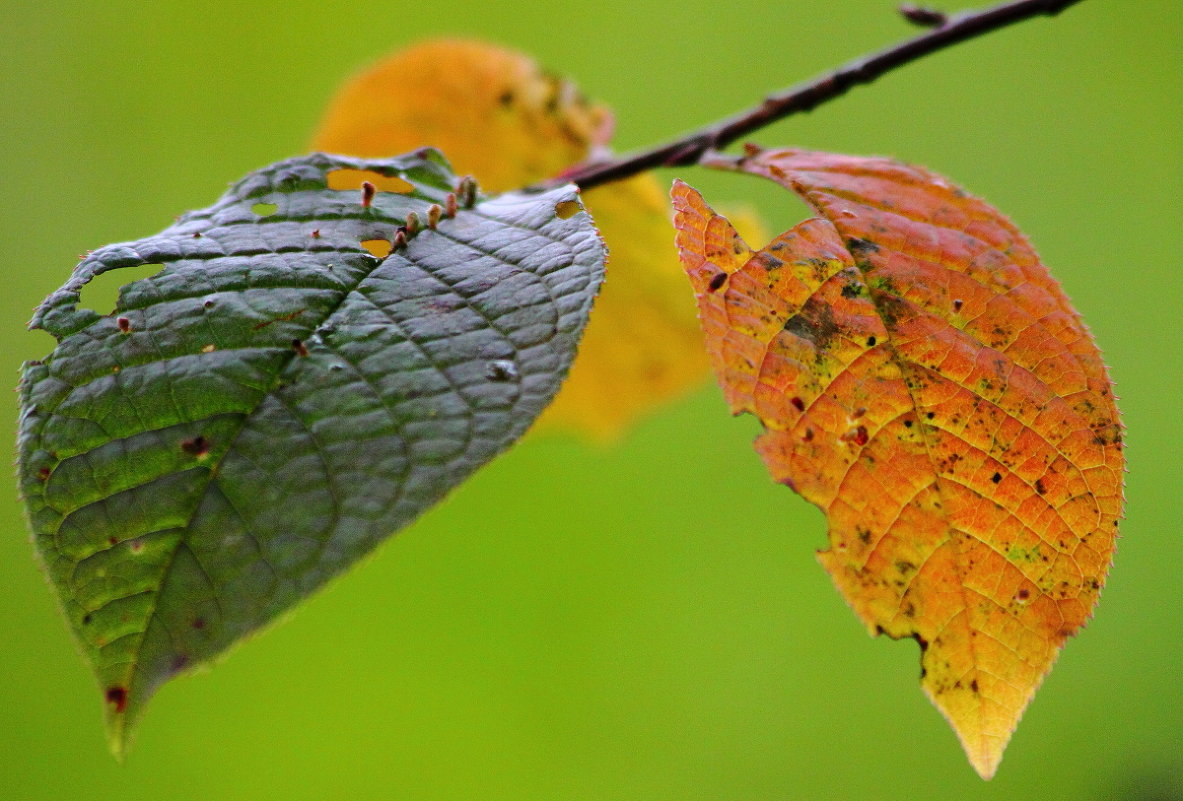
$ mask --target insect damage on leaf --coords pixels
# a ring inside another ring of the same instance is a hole
[[[473,174],[486,187],[497,192],[540,182],[606,152],[613,128],[609,109],[586,100],[574,84],[547,72],[526,55],[480,41],[444,38],[420,43],[386,58],[345,84],[334,99],[313,142],[314,148],[360,156],[374,156],[433,145],[446,151],[457,172]],[[705,382],[710,370],[692,305],[686,303],[684,280],[668,241],[670,207],[654,176],[643,175],[586,192],[582,197],[611,253],[610,277],[596,303],[596,312],[580,345],[579,357],[558,397],[542,416],[534,430],[566,430],[606,443],[620,437],[635,420]],[[758,220],[749,212],[735,219],[737,225],[754,236],[763,235]],[[560,206],[558,215],[575,213],[575,206]],[[341,182],[356,176],[335,176]]]
[[[695,290],[713,366],[732,411],[756,414],[766,428],[755,444],[771,474],[828,514],[830,548],[818,554],[839,589],[871,632],[916,639],[922,650],[922,687],[954,727],[976,771],[990,778],[1023,711],[1065,642],[1090,616],[1111,562],[1122,503],[1122,430],[1102,359],[1082,322],[1023,236],[995,210],[928,171],[891,161],[789,150],[751,151],[744,159],[715,164],[770,178],[799,195],[819,213],[755,251],[688,186],[677,182],[673,192],[681,258]]]
[[[177,673],[204,663],[292,606],[413,519],[519,437],[554,396],[569,366],[603,275],[604,248],[587,214],[560,215],[555,208],[580,202],[574,185],[532,195],[478,196],[474,187],[453,175],[438,151],[425,150],[392,159],[366,160],[314,154],[252,172],[209,209],[190,213],[158,235],[93,251],[39,308],[33,322],[60,340],[48,358],[25,365],[21,384],[20,473],[36,546],[71,626],[102,687],[111,744],[118,754],[155,688]],[[79,306],[79,291],[96,276],[152,263],[161,269],[122,288],[115,310],[106,316]],[[376,174],[400,186],[332,189],[328,176],[345,170]]]

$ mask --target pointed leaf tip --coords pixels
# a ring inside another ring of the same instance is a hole
[[[1065,642],[1090,616],[1112,560],[1122,501],[1122,432],[1107,373],[1088,331],[1021,233],[994,209],[926,170],[886,160],[787,150],[756,151],[728,166],[772,179],[802,196],[818,213],[750,256],[727,246],[728,228],[692,189],[676,183],[673,193],[682,263],[694,286],[713,367],[732,411],[754,413],[766,428],[755,445],[773,476],[827,513],[830,547],[818,557],[870,632],[917,639],[922,648],[922,687],[955,729],[974,768],[986,779],[993,775],[1020,717]]]

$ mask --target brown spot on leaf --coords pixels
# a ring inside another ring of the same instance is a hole
[[[873,242],[860,238],[854,237],[847,240],[846,245],[850,253],[857,258],[858,256],[879,251],[879,246]]]
[[[186,453],[199,459],[208,456],[210,449],[210,442],[203,435],[199,435],[181,442],[181,450]]]
[[[798,313],[789,318],[784,325],[784,330],[813,343],[816,348],[824,349],[842,332],[835,320],[833,309],[824,301],[812,296]]]
[[[105,695],[107,703],[113,706],[116,714],[120,714],[125,711],[127,703],[127,688],[120,686],[115,686],[107,689]]]

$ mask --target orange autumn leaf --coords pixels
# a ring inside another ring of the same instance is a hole
[[[1021,233],[997,211],[928,171],[889,160],[784,150],[751,153],[730,166],[771,179],[799,194],[819,214],[752,252],[725,218],[714,213],[694,190],[679,182],[673,191],[681,259],[695,289],[712,362],[732,411],[756,414],[766,428],[755,445],[773,476],[827,513],[830,547],[818,556],[845,598],[872,632],[917,639],[922,651],[922,687],[956,730],[975,770],[989,779],[1022,713],[1066,640],[1089,619],[1111,562],[1122,503],[1122,430],[1102,359],[1080,319]]]
[[[442,149],[458,174],[474,174],[484,191],[507,191],[549,178],[603,151],[611,134],[612,119],[608,109],[587,102],[573,84],[545,72],[528,56],[478,41],[441,40],[422,43],[382,61],[344,85],[331,106],[312,145],[317,149],[361,156],[389,155],[428,145]],[[579,356],[555,402],[543,413],[535,429],[567,429],[604,442],[618,437],[638,416],[704,382],[710,371],[693,307],[688,301],[679,263],[669,244],[670,207],[654,177],[645,175],[585,193],[584,200],[610,250],[608,276],[580,346]],[[360,185],[360,175],[338,175],[331,184],[337,189]],[[760,230],[750,216],[739,224]]]

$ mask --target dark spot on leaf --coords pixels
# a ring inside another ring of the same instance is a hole
[[[814,434],[814,430],[810,427],[805,430],[803,437],[803,441],[808,442],[813,440]]]
[[[202,434],[195,437],[181,442],[181,450],[186,453],[199,459],[208,455],[210,450],[210,443]]]
[[[708,292],[715,292],[722,287],[728,278],[728,274],[724,272],[719,272],[712,277],[708,285]]]
[[[377,190],[375,184],[369,181],[363,181],[361,184],[361,205],[365,208],[369,208],[371,205]]]
[[[867,338],[866,343],[867,347],[875,347],[877,343],[877,339],[874,335]]]
[[[858,538],[864,545],[869,544],[871,537],[871,530],[864,528],[860,528],[855,531]]]
[[[310,355],[308,349],[302,340],[298,339],[293,339],[291,342],[291,347],[296,354],[301,357],[307,357]]]
[[[311,234],[312,237],[318,239],[322,236],[321,235],[320,229],[314,229]]]
[[[935,415],[935,412],[930,411],[926,413],[926,419],[930,420],[934,419]]]
[[[116,323],[118,328],[121,333],[127,334],[131,332],[131,323],[128,317],[121,316],[117,318]]]
[[[879,251],[879,246],[872,242],[867,240],[855,237],[847,240],[846,244],[849,251],[852,255],[857,256]]]
[[[791,404],[797,411],[802,412],[804,411],[805,407],[803,400],[799,397],[794,396],[791,400]]]
[[[912,315],[908,304],[897,295],[890,291],[877,291],[872,294],[879,315],[888,329],[894,329],[899,319],[906,319]]]
[[[954,312],[960,312],[963,306],[963,300],[959,299],[954,299],[953,304],[953,308]]]
[[[1042,478],[1036,480],[1034,487],[1038,495],[1042,495],[1046,494],[1046,487],[1044,483]]]
[[[906,419],[902,422],[906,428],[912,428],[914,424],[914,421],[910,419]]]
[[[1002,479],[1002,475],[998,472],[996,472],[991,476],[991,481],[996,484],[1000,483]]]
[[[1025,586],[1017,591],[1016,597],[1020,600],[1025,600],[1029,598],[1030,592]]]
[[[860,425],[852,432],[851,441],[857,446],[863,446],[867,444],[869,437],[867,429],[865,425]]]
[[[120,686],[111,687],[106,690],[106,701],[114,707],[115,713],[120,714],[125,711],[127,703],[127,689]]]
[[[39,480],[45,482],[50,478],[51,472],[50,467],[40,467],[37,473]]]
[[[975,694],[979,694],[979,685],[977,679],[972,679],[970,686],[971,691]]]
[[[178,654],[172,659],[171,667],[173,672],[179,672],[187,666],[189,662],[189,657],[184,654]]]
[[[811,297],[802,308],[800,312],[791,317],[784,325],[784,330],[811,342],[819,349],[824,349],[842,331],[834,319],[832,308],[815,297]]]
[[[509,360],[494,360],[489,363],[486,372],[486,377],[492,381],[501,382],[511,381],[518,377],[518,369],[515,363]]]
[[[191,627],[196,630],[201,630],[205,628],[206,623],[203,618],[196,618],[191,622]]]
[[[92,613],[88,613],[83,616],[82,621],[84,625],[92,623],[93,618]]]
[[[504,108],[507,108],[513,104],[514,100],[514,93],[510,90],[505,90],[498,96],[498,104]]]

